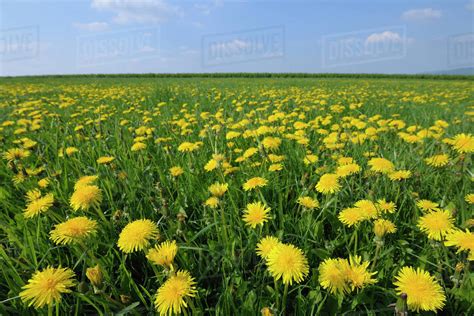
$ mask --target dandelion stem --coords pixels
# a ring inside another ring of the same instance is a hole
[[[282,315],[285,315],[286,306],[286,302],[288,291],[288,284],[286,283],[284,287],[284,291],[282,301]]]

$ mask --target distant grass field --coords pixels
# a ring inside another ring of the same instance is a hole
[[[461,315],[474,314],[474,274],[471,269],[474,258],[473,212],[474,90],[471,80],[463,77],[439,80],[416,78],[220,78],[86,77],[0,78],[0,314],[117,315],[169,314],[202,315],[266,315],[391,314],[393,310]]]

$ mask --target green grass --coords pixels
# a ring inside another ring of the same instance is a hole
[[[474,274],[470,270],[466,252],[456,253],[456,249],[429,239],[416,225],[422,213],[415,204],[418,199],[428,199],[454,211],[455,226],[465,230],[472,219],[472,206],[465,201],[465,196],[472,192],[472,154],[461,155],[441,140],[473,132],[474,92],[470,81],[375,78],[127,78],[66,77],[62,78],[23,78],[1,79],[0,102],[0,123],[12,121],[13,125],[0,128],[0,153],[19,146],[16,141],[26,136],[39,143],[31,149],[32,155],[21,162],[22,167],[44,167],[44,171],[17,184],[11,179],[21,167],[11,168],[4,158],[0,162],[0,314],[36,314],[17,297],[21,289],[35,271],[53,265],[74,269],[79,285],[53,308],[54,312],[61,315],[154,313],[154,294],[167,277],[161,267],[150,265],[143,251],[126,255],[117,248],[118,236],[125,225],[133,220],[147,218],[157,223],[163,240],[176,240],[179,246],[175,266],[189,271],[197,282],[198,292],[188,308],[190,314],[255,315],[264,307],[281,307],[283,288],[281,281],[275,283],[264,262],[256,255],[255,248],[261,236],[273,235],[300,248],[308,259],[310,270],[303,282],[290,286],[286,306],[287,314],[388,313],[387,306],[397,300],[393,283],[396,274],[402,266],[421,267],[435,276],[448,298],[442,311],[450,315],[472,314]],[[375,265],[377,283],[341,298],[331,295],[318,281],[320,263],[325,259],[358,255],[372,263],[377,247],[372,230],[373,221],[364,221],[357,228],[344,226],[338,219],[339,212],[362,199],[383,199],[396,203],[397,211],[387,217],[397,225],[397,232],[385,237]],[[55,224],[77,215],[85,215],[98,221],[100,228],[95,238],[87,239],[83,245],[55,245],[48,237]],[[389,127],[379,131],[378,138],[358,144],[343,139],[344,148],[331,149],[324,145],[325,136],[317,129],[336,130],[340,133],[364,132],[347,123],[356,118],[378,129],[378,120],[403,120],[404,128]],[[84,175],[99,175],[98,185],[104,194],[99,216],[95,210],[74,212],[68,203],[77,179]],[[342,191],[329,195],[318,193],[314,187],[323,173],[335,171],[337,164],[336,156],[352,157],[362,168],[362,173],[341,180]],[[260,146],[263,137],[270,135],[282,138],[282,144],[274,154],[285,155],[283,171],[269,172],[268,151],[262,151],[241,164],[233,161],[242,154],[234,150]],[[50,185],[41,192],[52,192],[56,201],[49,211],[31,219],[23,218],[26,191],[37,188],[41,178],[50,178]],[[400,182],[369,172],[367,152],[391,160],[398,169],[410,169],[413,177]],[[432,127],[438,119],[450,123],[438,138],[430,137],[412,145],[404,141],[397,134],[415,124],[421,129]],[[271,220],[253,230],[243,222],[242,215],[247,203],[259,200],[271,207]],[[207,187],[216,182],[226,182],[230,187],[216,210],[202,205],[210,196]],[[103,268],[105,286],[102,293],[95,294],[85,275],[86,269],[98,264]],[[226,176],[220,168],[208,173],[203,168],[216,152],[239,170]],[[266,135],[225,140],[229,130],[255,130],[262,125],[281,128]],[[154,128],[144,151],[130,151],[138,127]],[[256,176],[267,178],[270,184],[258,191],[245,192],[242,188],[244,181]],[[438,153],[449,153],[450,164],[442,168],[429,167],[423,159]],[[304,146],[291,139],[297,121],[310,122],[304,133],[310,144]],[[296,200],[303,194],[316,198],[322,207],[305,212]],[[183,141],[204,142],[200,149],[190,154],[176,150]],[[309,150],[320,158],[315,165],[304,165],[303,160]],[[59,157],[58,152],[65,147],[76,147],[80,151],[72,156]],[[112,166],[100,165],[95,161],[102,156],[115,156]],[[168,171],[171,166],[182,166],[184,174],[174,179]],[[276,110],[285,114],[282,120],[268,123],[268,118]],[[32,115],[39,119],[40,130],[31,131]],[[249,123],[240,129],[231,126],[247,118]],[[330,110],[335,105],[343,106],[341,113]],[[455,266],[462,262],[466,267],[456,273]],[[166,142],[156,143],[157,138],[170,138]],[[200,115],[205,112],[211,113],[207,120]],[[48,308],[37,310],[46,315]],[[17,134],[24,125],[27,130]],[[381,119],[371,121],[376,114]]]

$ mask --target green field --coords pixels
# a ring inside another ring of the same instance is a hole
[[[473,210],[474,94],[472,78],[414,77],[210,78],[110,77],[85,76],[81,77],[0,78],[0,315],[54,314],[59,315],[137,315],[180,312],[185,315],[313,315],[346,314],[391,315],[397,302],[397,308],[415,313],[474,314],[474,274],[471,269],[474,258]]]

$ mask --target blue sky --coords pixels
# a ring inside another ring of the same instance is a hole
[[[245,1],[229,0],[108,0],[48,1],[0,0],[0,75],[72,74],[77,73],[224,72],[332,72],[355,73],[419,73],[459,68],[472,67],[474,59],[474,0],[419,1],[413,0],[330,1],[264,0]]]

